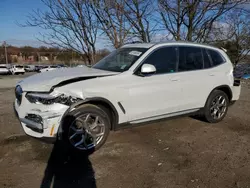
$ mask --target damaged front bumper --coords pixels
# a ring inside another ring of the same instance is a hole
[[[30,103],[23,95],[22,99],[22,103],[20,105],[15,99],[14,106],[14,110],[18,118],[25,133],[30,136],[40,139],[47,142],[53,142],[57,139],[57,135],[61,122],[63,116],[69,107],[69,106],[57,103],[49,105],[38,104],[34,104]]]

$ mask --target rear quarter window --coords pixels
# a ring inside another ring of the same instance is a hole
[[[225,60],[220,53],[214,50],[207,49],[207,51],[212,61],[214,67],[215,66],[219,65],[225,62]]]

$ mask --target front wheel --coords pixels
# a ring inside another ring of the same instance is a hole
[[[206,120],[211,123],[216,123],[222,120],[226,116],[228,109],[229,104],[229,100],[227,94],[224,92],[220,90],[216,90],[212,92],[207,100],[204,110],[204,115]]]
[[[88,104],[84,104],[71,112],[67,115],[63,124],[63,140],[67,142],[69,145],[75,149],[83,151],[94,150],[98,150],[105,142],[109,134],[110,127],[110,119],[107,112],[99,106]]]

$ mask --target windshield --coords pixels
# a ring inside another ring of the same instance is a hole
[[[23,66],[17,65],[17,66],[14,67],[18,68],[23,68]]]
[[[123,72],[129,69],[142,54],[146,52],[147,48],[121,48],[116,50],[101,60],[96,64],[91,68],[93,68],[110,71],[119,72]]]

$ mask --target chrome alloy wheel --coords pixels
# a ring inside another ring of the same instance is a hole
[[[73,121],[69,127],[68,138],[73,147],[74,147],[81,150],[86,150],[94,148],[97,145],[101,142],[104,136],[105,131],[105,127],[103,119],[99,116],[95,114],[91,113],[87,113],[80,116],[74,121]]]
[[[217,120],[218,119],[219,119],[225,114],[227,107],[227,101],[225,97],[221,95],[217,95],[219,96],[216,96],[213,100],[211,104],[210,111],[212,117]]]

